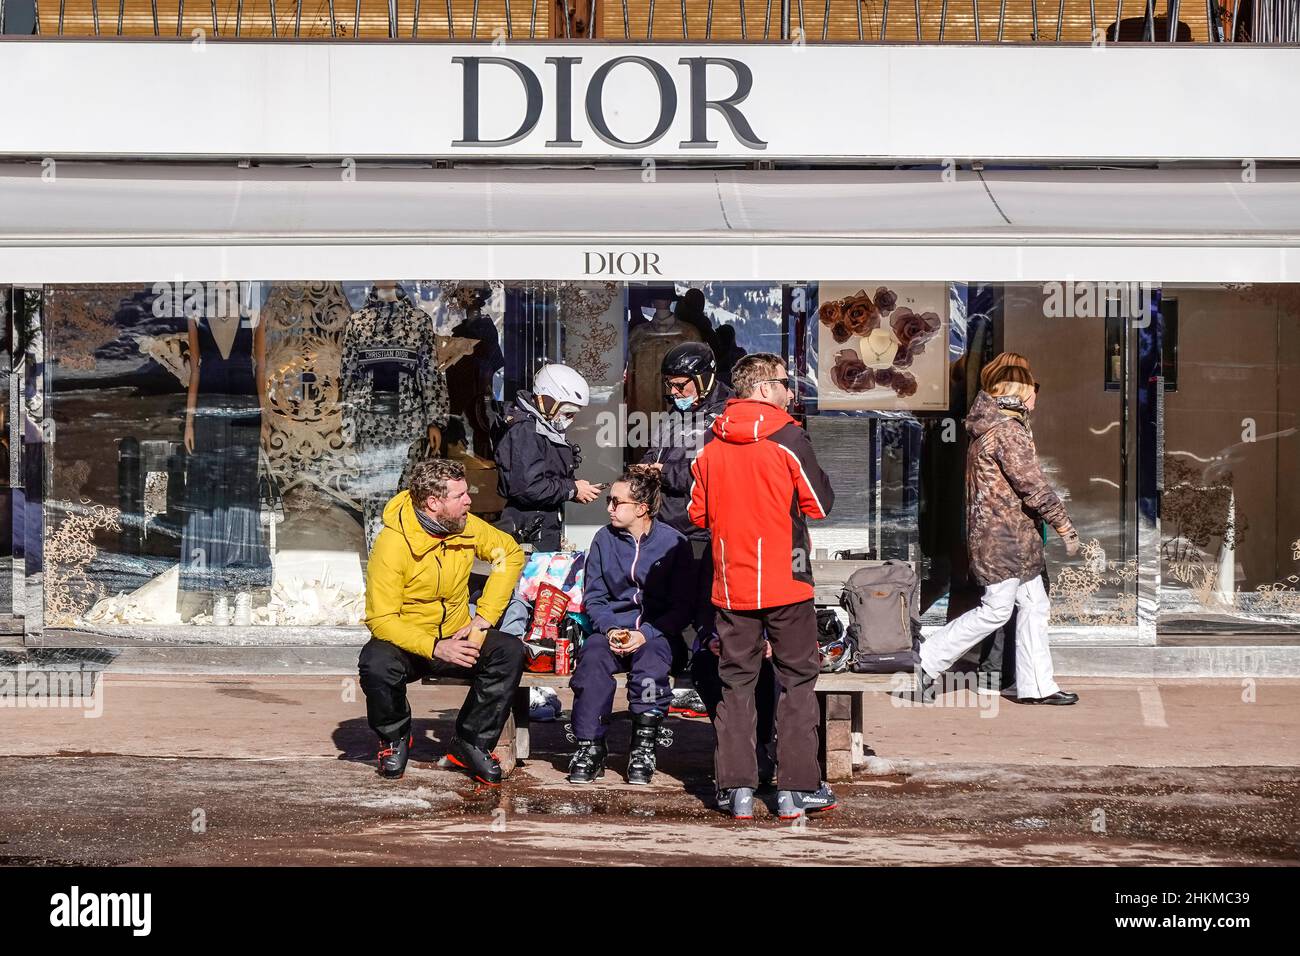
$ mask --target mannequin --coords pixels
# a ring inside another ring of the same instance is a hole
[[[662,410],[663,396],[661,368],[664,357],[674,347],[685,342],[698,342],[702,340],[699,329],[677,320],[671,308],[673,301],[672,297],[660,297],[653,300],[655,313],[649,322],[633,327],[628,334],[628,377],[626,398],[629,414],[637,412],[647,416]]]
[[[399,489],[411,444],[426,436],[431,450],[439,451],[449,412],[446,376],[438,367],[436,340],[432,319],[412,301],[402,287],[392,280],[374,283],[362,308],[351,315],[344,339],[339,383],[345,438],[350,438],[360,461],[361,473],[354,491],[361,500],[368,549],[381,529],[384,505]]]
[[[497,330],[492,318],[483,311],[488,298],[483,290],[472,290],[465,293],[464,318],[452,331],[453,337],[473,340],[473,351],[466,357],[448,367],[446,371],[450,400],[451,414],[460,416],[468,425],[474,454],[487,459],[493,452],[490,436],[493,377],[505,364]]]
[[[887,327],[873,329],[868,335],[860,337],[859,344],[859,349],[863,362],[869,368],[878,369],[889,368],[893,365],[898,348],[898,342],[891,330]]]
[[[183,444],[188,455],[183,510],[186,514],[182,537],[181,591],[211,594],[214,624],[251,623],[252,591],[271,585],[271,561],[261,527],[258,464],[266,390],[265,325],[238,315],[228,317],[192,316],[188,323],[190,373]]]

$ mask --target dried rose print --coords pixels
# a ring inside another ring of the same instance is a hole
[[[873,300],[876,307],[882,315],[887,315],[895,309],[897,304],[897,295],[883,286],[877,288]]]

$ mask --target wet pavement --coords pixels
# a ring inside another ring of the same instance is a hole
[[[373,737],[339,681],[152,681],[143,677],[109,683],[101,719],[87,720],[70,711],[0,711],[0,863],[37,865],[370,863],[402,865],[679,864],[1294,864],[1300,856],[1300,781],[1294,769],[1293,704],[1300,704],[1297,682],[1276,682],[1259,697],[1274,708],[1249,710],[1257,733],[1229,752],[1212,735],[1234,732],[1236,687],[1161,687],[1163,727],[1150,725],[1152,708],[1125,704],[1132,689],[1115,682],[1084,689],[1086,705],[1061,709],[1007,707],[995,721],[980,716],[976,707],[927,710],[875,702],[868,715],[875,771],[836,786],[840,807],[798,824],[783,823],[762,806],[751,824],[735,824],[712,809],[711,729],[706,721],[672,720],[676,743],[661,753],[661,771],[650,788],[621,783],[629,725],[621,719],[611,729],[611,771],[597,785],[571,786],[563,778],[567,748],[561,723],[534,724],[533,755],[496,791],[436,767],[462,689],[413,687],[417,741],[410,769],[402,781],[381,781],[373,771]],[[1096,733],[1091,746],[1056,747],[1089,725]],[[1232,758],[1231,767],[1204,761],[1206,746]],[[1187,693],[1200,701],[1199,711],[1183,703]],[[1109,751],[1115,766],[1096,760]]]

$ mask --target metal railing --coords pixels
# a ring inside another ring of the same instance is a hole
[[[487,41],[507,39],[591,39],[681,41],[737,40],[935,43],[1101,43],[1105,42],[1188,43],[1246,42],[1275,44],[1300,42],[1300,0],[1082,0],[667,0],[0,0],[0,29],[43,36],[112,38],[125,36],[310,39],[390,38]]]

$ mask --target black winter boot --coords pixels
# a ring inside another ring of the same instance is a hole
[[[570,759],[567,781],[571,783],[589,783],[604,776],[607,756],[607,747],[604,738],[593,740],[577,740],[577,749]]]
[[[672,731],[661,726],[664,716],[659,710],[634,715],[632,746],[628,756],[627,779],[628,784],[649,784],[656,768],[656,749],[658,745],[671,746]]]
[[[457,737],[451,740],[443,761],[466,772],[477,782],[491,786],[500,786],[503,776],[502,771],[496,755],[480,749]]]
[[[408,734],[397,740],[393,741],[381,740],[378,752],[378,774],[387,779],[398,779],[403,776],[408,762],[409,749],[413,744],[413,734]]]

